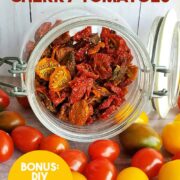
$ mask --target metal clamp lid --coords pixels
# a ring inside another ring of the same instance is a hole
[[[17,57],[3,57],[5,58],[0,58],[0,67],[6,64],[12,67],[7,71],[14,77],[19,77],[21,82],[20,86],[19,87],[9,83],[7,83],[0,81],[0,87],[5,90],[12,96],[26,96],[26,90],[24,80],[24,73],[26,70],[27,64],[22,61],[22,60]]]

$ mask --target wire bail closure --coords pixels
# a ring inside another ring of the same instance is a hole
[[[0,81],[0,87],[6,91],[12,96],[26,96],[26,89],[24,79],[24,75],[23,75],[26,70],[27,66],[27,63],[25,63],[20,59],[17,57],[3,57],[5,58],[0,58],[0,67],[6,64],[10,66],[11,67],[8,71],[14,78],[19,76],[21,84],[20,87],[14,85],[9,83],[7,83]],[[8,90],[9,89],[11,90]]]
[[[158,91],[154,91],[155,84],[156,78],[156,74],[159,73],[163,73],[166,78],[167,74],[168,76],[170,72],[169,68],[168,70],[165,66],[158,66],[154,64],[153,65],[153,72],[154,72],[153,76],[152,91],[151,98],[160,98],[166,96],[170,95],[169,94],[168,90],[167,89],[163,89]]]

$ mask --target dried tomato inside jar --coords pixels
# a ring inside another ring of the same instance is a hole
[[[113,30],[103,27],[100,34],[91,32],[93,27],[89,26],[84,29],[71,36],[69,32],[67,32],[58,37],[55,41],[50,44],[42,56],[36,67],[36,88],[37,94],[44,106],[58,118],[63,121],[65,121],[75,125],[81,126],[90,124],[96,121],[105,120],[109,118],[126,99],[126,95],[128,92],[128,86],[135,81],[138,73],[138,68],[133,63],[133,57],[130,49],[126,43],[126,41]],[[41,38],[41,27],[36,34],[37,39]],[[49,29],[49,24],[44,24],[43,28]]]

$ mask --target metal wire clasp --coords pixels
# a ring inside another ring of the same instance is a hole
[[[7,71],[14,77],[19,77],[20,79],[21,84],[20,87],[14,85],[9,83],[1,82],[0,80],[0,86],[1,88],[6,90],[10,95],[15,96],[26,96],[26,89],[24,81],[24,76],[23,74],[26,70],[27,64],[22,61],[22,60],[17,57],[3,57],[5,58],[0,58],[0,67],[4,65],[5,64],[9,65],[11,68]]]
[[[153,65],[153,70],[154,74],[153,76],[152,91],[151,98],[158,98],[166,96],[168,96],[168,91],[167,89],[163,89],[158,91],[154,91],[155,84],[156,78],[156,74],[159,73],[163,73],[165,77],[166,76],[170,73],[169,69],[165,68],[167,67],[162,66],[158,66],[154,64]]]

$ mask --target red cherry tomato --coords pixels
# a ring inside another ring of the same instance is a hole
[[[89,146],[89,150],[88,151],[91,158],[92,159],[94,160],[95,159],[102,157],[106,158],[113,162],[114,161],[117,159],[120,153],[120,149],[119,145],[115,142],[111,140],[99,140],[94,142]]]
[[[69,145],[68,141],[63,138],[58,136],[54,134],[50,135],[46,137],[43,138],[40,144],[40,149],[43,150],[51,151],[52,152],[58,154],[68,149],[69,149],[70,146]]]
[[[100,159],[96,159],[90,162],[86,167],[84,173],[88,180],[116,180],[117,175],[117,171],[115,167],[108,159],[104,158],[98,158]]]
[[[19,104],[25,109],[29,109],[30,107],[30,105],[27,97],[25,96],[21,97],[18,97],[16,98]]]
[[[173,156],[172,160],[176,160],[180,159],[180,152],[178,153],[177,153]]]
[[[8,160],[9,160],[12,155],[14,151],[14,145],[12,140],[8,133],[5,132],[0,130],[0,163],[4,162]]]
[[[6,93],[2,90],[0,88],[0,111],[1,111],[8,107],[10,103],[10,99],[7,93]]]
[[[135,154],[132,159],[131,165],[135,167],[139,168],[145,172],[149,178],[152,178],[157,176],[159,172],[159,171],[162,166],[164,162],[164,159],[160,152],[157,151],[153,149],[149,148],[146,148],[142,149]]]
[[[77,172],[81,172],[79,173],[83,172],[84,169],[87,164],[87,158],[85,154],[83,154],[85,153],[79,150],[67,150],[61,153],[60,154],[60,155],[66,162],[69,166],[71,170]]]
[[[17,149],[18,149],[22,152],[25,153],[36,150],[38,149],[41,141],[43,137],[42,133],[38,130],[32,127],[28,126],[19,126],[12,131],[11,135],[15,145]]]

